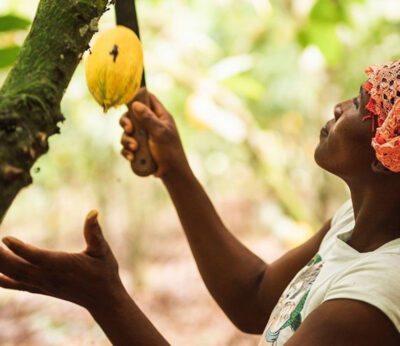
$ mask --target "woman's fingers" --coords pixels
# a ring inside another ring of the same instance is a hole
[[[18,239],[13,237],[6,237],[2,239],[2,240],[5,245],[14,253],[20,257],[33,264],[40,266],[48,266],[54,259],[54,254],[50,251],[40,249],[33,246],[25,243]]]
[[[5,289],[10,289],[22,291],[26,291],[32,293],[45,294],[40,289],[35,287],[12,279],[4,275],[0,275],[0,287],[7,288]]]
[[[133,153],[125,149],[123,149],[122,148],[121,153],[125,158],[127,160],[130,162],[131,162],[135,159],[133,158],[135,157]]]
[[[40,282],[40,277],[41,277],[39,268],[27,262],[13,253],[2,248],[0,248],[0,272],[13,279],[17,281],[21,281],[27,284],[34,284]]]
[[[127,113],[121,117],[120,122],[121,127],[123,128],[126,133],[131,134],[134,132],[134,126],[132,122],[127,115]]]
[[[121,144],[123,145],[125,149],[132,151],[136,151],[138,148],[138,142],[133,138],[124,133],[122,136],[121,140]]]
[[[128,161],[132,162],[133,161],[135,156],[133,152],[137,150],[138,148],[138,142],[133,138],[124,133],[121,140],[121,144],[123,145],[123,150],[122,148],[121,153]]]
[[[154,135],[158,131],[163,128],[163,124],[155,113],[146,105],[140,102],[134,102],[132,105],[132,110],[137,120],[150,135]]]

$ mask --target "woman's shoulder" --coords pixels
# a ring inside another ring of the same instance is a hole
[[[325,296],[324,301],[335,299],[350,299],[362,301],[376,307],[387,315],[400,333],[400,309],[398,308],[400,304],[400,291],[398,286],[400,281],[400,251],[395,251],[391,248],[381,249],[381,251],[374,251],[365,256],[361,256],[357,262],[340,272],[332,282]]]

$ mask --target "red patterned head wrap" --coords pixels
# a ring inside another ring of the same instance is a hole
[[[370,114],[366,118],[372,118],[372,122],[374,127],[374,116],[377,120],[378,128],[372,141],[372,145],[375,150],[377,159],[388,169],[394,172],[400,172],[400,60],[380,66],[373,65],[365,71],[368,76],[368,81],[363,85],[364,90],[368,92],[370,98],[366,108]]]

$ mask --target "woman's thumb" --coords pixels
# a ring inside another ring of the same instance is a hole
[[[86,241],[87,247],[85,252],[89,255],[95,257],[99,257],[105,254],[108,248],[108,245],[103,236],[101,228],[98,222],[98,213],[96,210],[92,210],[86,217],[84,228],[84,236]]]
[[[140,102],[134,102],[132,105],[132,110],[135,117],[142,127],[150,134],[154,134],[157,130],[158,129],[163,126],[160,120],[159,119],[148,106]]]

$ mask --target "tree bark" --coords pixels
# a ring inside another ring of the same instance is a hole
[[[6,212],[19,191],[32,182],[30,170],[35,161],[43,154],[48,151],[48,137],[59,132],[58,124],[64,120],[60,107],[60,102],[84,51],[88,48],[89,41],[97,29],[98,22],[102,14],[106,11],[109,0],[41,0],[30,31],[22,47],[19,55],[13,67],[0,90],[0,224]]]

